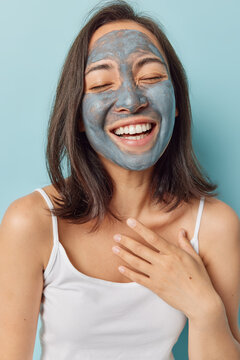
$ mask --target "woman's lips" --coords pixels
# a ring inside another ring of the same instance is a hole
[[[126,139],[123,137],[116,135],[115,134],[110,132],[110,135],[116,143],[119,143],[129,148],[131,147],[132,148],[142,147],[154,141],[156,137],[156,135],[159,129],[159,125],[155,125],[151,130],[151,132],[147,133],[147,134],[144,138],[137,140]],[[132,136],[137,136],[140,134],[132,134]],[[125,136],[129,136],[131,134],[124,134]]]

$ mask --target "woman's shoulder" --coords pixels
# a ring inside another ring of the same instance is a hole
[[[33,192],[18,198],[11,202],[5,212],[2,221],[2,225],[10,221],[13,226],[25,226],[25,225],[33,227],[38,224],[37,220],[40,208],[41,201],[39,197],[36,193],[37,192]]]
[[[224,202],[216,198],[208,197],[205,198],[204,212],[205,222],[209,224],[208,225],[211,229],[211,227],[216,230],[221,231],[232,226],[234,227],[239,225],[239,219],[238,215],[234,209],[231,206]]]
[[[18,198],[11,202],[4,214],[0,226],[1,231],[5,233],[9,233],[9,238],[14,238],[17,246],[22,246],[28,249],[29,254],[36,252],[38,253],[40,262],[44,265],[45,264],[47,255],[52,245],[50,240],[52,237],[51,231],[52,231],[50,212],[46,211],[47,205],[40,193],[34,190],[33,192]],[[16,236],[12,236],[14,233]]]
[[[18,198],[11,202],[6,211],[3,217],[2,221],[7,221],[5,220],[11,221],[13,225],[16,224],[24,226],[24,225],[35,228],[40,229],[46,222],[46,216],[48,213],[46,210],[46,203],[42,196],[38,191],[33,191],[33,192]],[[51,189],[51,186],[48,186],[42,189],[47,193],[46,190]]]
[[[206,197],[204,207],[199,234],[200,248],[200,252],[204,258],[206,262],[211,261],[212,257],[216,253],[217,249],[220,251],[226,247],[234,247],[234,243],[239,242],[240,230],[240,225],[239,218],[237,214],[233,208],[226,203],[216,198]]]

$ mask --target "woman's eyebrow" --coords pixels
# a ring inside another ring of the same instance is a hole
[[[140,60],[134,65],[134,69],[137,71],[144,65],[150,63],[158,63],[165,66],[167,69],[167,67],[165,63],[165,62],[158,58],[152,57],[148,57],[144,58]]]
[[[93,66],[88,69],[85,74],[86,75],[93,71],[100,70],[109,70],[113,68],[114,67],[110,64],[106,63],[102,64],[101,64]]]

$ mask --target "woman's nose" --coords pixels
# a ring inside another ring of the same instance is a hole
[[[148,105],[148,102],[146,96],[138,89],[134,85],[129,82],[128,83],[122,84],[118,92],[119,95],[117,100],[115,104],[115,110],[116,112],[120,112],[135,113],[144,108]]]

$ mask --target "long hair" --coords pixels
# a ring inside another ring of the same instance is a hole
[[[216,185],[212,184],[198,162],[193,151],[191,133],[191,111],[186,73],[177,55],[158,22],[147,16],[137,14],[131,6],[125,1],[114,1],[97,10],[81,30],[72,44],[63,66],[54,101],[54,105],[51,112],[47,131],[46,164],[50,180],[60,196],[53,196],[54,200],[58,207],[53,210],[53,214],[74,223],[85,223],[95,219],[95,223],[90,232],[97,230],[107,214],[121,222],[121,218],[110,209],[110,203],[114,190],[112,179],[104,167],[95,151],[91,146],[84,132],[79,132],[79,125],[82,121],[82,115],[81,106],[84,93],[84,73],[88,55],[88,45],[93,34],[101,25],[120,20],[130,20],[140,24],[155,35],[167,59],[174,89],[178,114],[171,139],[164,153],[154,166],[150,192],[152,202],[162,204],[166,211],[173,211],[181,202],[188,202],[193,198],[200,199],[201,196],[215,196]],[[63,163],[66,159],[68,178],[63,176]]]

